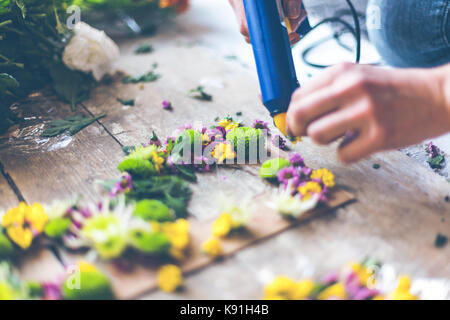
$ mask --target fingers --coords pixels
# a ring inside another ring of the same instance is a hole
[[[248,24],[246,18],[245,10],[243,0],[231,0],[229,1],[235,12],[240,28],[240,33],[243,35],[246,42],[250,43],[250,40],[248,28]]]
[[[349,143],[341,145],[338,149],[338,157],[340,161],[347,164],[355,162],[360,160],[366,157],[376,150],[370,138],[369,129],[366,127],[361,129],[361,130],[355,139]]]
[[[284,10],[286,14],[289,19],[297,19],[300,17],[301,13],[301,1],[299,0],[284,0],[283,2]]]
[[[357,105],[356,106],[342,109],[340,109],[314,121],[307,127],[307,135],[315,142],[319,144],[328,144],[343,136],[348,132],[353,131],[360,131],[364,126],[364,113],[358,110],[364,110]]]

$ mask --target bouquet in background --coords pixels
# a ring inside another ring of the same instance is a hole
[[[10,110],[11,104],[48,83],[61,100],[68,102],[73,107],[88,96],[90,89],[106,74],[110,72],[114,60],[118,58],[119,52],[117,45],[103,32],[88,25],[98,26],[103,18],[103,23],[114,23],[113,16],[129,25],[138,26],[132,33],[142,33],[147,28],[140,28],[138,23],[134,22],[133,14],[137,12],[148,17],[152,24],[152,31],[160,23],[172,15],[185,11],[188,6],[188,0],[20,0],[0,0],[0,133],[4,132],[18,119]],[[78,8],[82,20],[86,19],[89,24],[76,21],[73,8]],[[153,15],[158,15],[159,19],[152,19]]]

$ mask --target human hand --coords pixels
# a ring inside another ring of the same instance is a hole
[[[288,132],[294,136],[308,135],[317,144],[328,144],[351,132],[355,134],[352,139],[344,139],[338,150],[339,159],[345,163],[355,162],[377,151],[407,146],[450,131],[450,65],[434,69],[386,69],[345,63],[330,68],[306,86],[297,90],[293,95],[287,115]]]
[[[282,0],[285,12],[290,21],[293,30],[296,30],[302,21],[306,16],[306,11],[301,9],[301,0]],[[241,33],[244,37],[247,42],[250,43],[250,39],[244,6],[243,0],[229,0],[232,7],[236,14]],[[292,32],[289,36],[292,45],[300,40],[300,36],[296,33]]]

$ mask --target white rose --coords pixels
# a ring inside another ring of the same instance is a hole
[[[106,74],[111,72],[112,64],[119,56],[119,48],[104,32],[96,29],[83,22],[78,22],[74,28],[74,35],[64,50],[63,55],[63,61],[68,68],[75,70],[79,70],[87,73],[91,72],[95,79],[98,81]]]

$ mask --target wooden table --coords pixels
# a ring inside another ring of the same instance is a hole
[[[128,74],[138,74],[149,70],[154,62],[158,63],[158,71],[163,77],[157,81],[143,85],[123,84],[117,80],[93,90],[90,99],[77,106],[77,113],[91,115],[107,112],[107,116],[72,137],[54,138],[49,141],[41,140],[42,122],[70,115],[70,108],[45,90],[20,103],[25,118],[40,117],[28,121],[30,129],[14,131],[10,138],[2,138],[0,188],[0,211],[15,205],[21,200],[46,203],[80,193],[88,200],[98,200],[100,196],[94,185],[95,180],[118,177],[119,173],[116,167],[123,157],[121,146],[147,142],[153,129],[163,138],[181,125],[190,122],[208,125],[216,118],[243,112],[244,123],[250,124],[256,118],[270,121],[267,113],[258,100],[258,85],[254,72],[243,67],[239,61],[231,61],[210,47],[197,43],[187,27],[176,24],[149,39],[156,50],[151,54],[137,55],[133,52],[137,45],[147,39],[135,39],[120,42],[121,54],[118,68]],[[339,185],[355,194],[357,202],[289,230],[276,237],[263,241],[201,271],[189,275],[186,280],[186,291],[170,295],[154,291],[142,297],[151,299],[244,298],[261,298],[263,283],[272,275],[283,274],[297,278],[320,274],[339,268],[350,260],[355,261],[370,256],[391,264],[400,271],[418,277],[450,278],[450,245],[440,249],[433,247],[436,233],[450,234],[450,205],[444,198],[450,195],[450,184],[443,178],[421,166],[399,151],[381,153],[352,166],[344,166],[337,161],[336,146],[319,147],[307,140],[295,147],[312,168],[326,167],[335,173]],[[213,173],[201,175],[198,183],[193,185],[194,195],[189,207],[191,215],[200,220],[209,220],[219,213],[212,199],[220,192],[234,190],[237,195],[257,195],[271,188],[249,170],[234,167],[220,169]],[[187,97],[187,92],[204,81],[216,84],[205,89],[215,97],[213,102],[201,102]],[[124,99],[134,98],[137,106],[126,108],[116,101],[117,97]],[[160,108],[162,99],[170,100],[175,108],[171,113]],[[373,169],[374,162],[382,166],[377,170]]]

